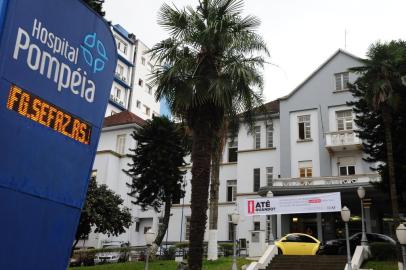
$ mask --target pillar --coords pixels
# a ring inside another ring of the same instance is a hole
[[[282,237],[282,216],[281,214],[277,214],[276,217],[277,217],[276,220],[276,234],[278,239]]]
[[[324,241],[323,240],[322,222],[322,213],[317,213],[317,237],[320,242]]]

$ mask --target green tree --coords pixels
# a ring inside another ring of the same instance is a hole
[[[95,178],[92,177],[90,180],[85,204],[82,210],[80,219],[76,234],[75,241],[73,248],[75,247],[79,240],[88,238],[89,235],[93,227],[95,233],[99,233],[116,236],[124,233],[126,228],[127,228],[132,224],[130,212],[128,208],[122,206],[123,200],[120,196],[116,194],[105,185],[98,185]]]
[[[155,254],[163,239],[167,230],[170,218],[170,213],[171,207],[174,202],[179,202],[184,195],[184,191],[182,190],[183,176],[186,173],[179,168],[185,165],[184,157],[188,154],[187,149],[187,140],[185,134],[180,125],[177,125],[166,117],[153,117],[153,120],[148,120],[142,128],[132,134],[133,139],[137,141],[138,147],[132,150],[132,164],[130,164],[130,169],[125,171],[132,179],[132,192],[129,194],[136,198],[135,204],[139,205],[144,209],[151,207],[156,211],[159,212],[163,204],[165,204],[163,220],[151,249],[150,254]]]
[[[159,13],[158,23],[170,32],[170,37],[156,44],[151,51],[153,57],[156,61],[154,76],[154,81],[157,86],[156,99],[166,98],[173,114],[185,121],[192,133],[192,189],[189,252],[188,262],[190,270],[200,270],[202,266],[203,248],[203,239],[207,221],[208,195],[210,176],[211,157],[214,139],[223,125],[226,117],[236,117],[237,113],[246,112],[242,115],[248,122],[252,122],[252,112],[254,108],[262,104],[262,92],[263,80],[260,71],[263,67],[265,61],[262,55],[268,55],[265,41],[254,31],[261,23],[256,17],[250,16],[242,17],[243,0],[201,0],[196,8],[189,7],[181,9],[164,4]]]
[[[359,132],[360,138],[364,140],[363,145],[364,150],[368,156],[366,160],[372,162],[382,161],[383,163],[379,165],[378,170],[383,179],[382,188],[389,190],[392,209],[392,214],[395,221],[395,226],[400,223],[399,208],[399,199],[398,188],[404,187],[404,181],[402,181],[402,176],[406,169],[403,161],[405,161],[405,151],[404,136],[406,135],[405,124],[405,108],[406,103],[405,95],[406,89],[402,82],[402,76],[406,75],[406,42],[402,41],[392,41],[388,43],[378,42],[370,46],[367,55],[368,59],[364,60],[364,65],[360,67],[350,69],[360,74],[360,76],[351,87],[353,95],[359,100],[349,104],[355,106],[355,111],[357,115],[355,122],[360,128]]]
[[[101,16],[104,17],[105,13],[103,10],[103,8],[104,0],[84,0],[84,2],[88,5],[96,12]]]

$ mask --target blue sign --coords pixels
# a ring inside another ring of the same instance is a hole
[[[69,261],[69,257],[84,200],[100,134],[117,59],[115,43],[108,24],[79,0],[0,0],[0,151],[2,156],[0,164],[0,229],[2,233],[0,269],[13,269],[66,270]]]

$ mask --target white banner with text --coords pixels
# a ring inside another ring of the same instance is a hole
[[[246,199],[244,207],[247,216],[262,215],[289,214],[298,213],[307,213],[330,212],[336,212],[341,211],[341,197],[339,191],[334,193],[307,194],[303,195],[281,196],[268,198]]]

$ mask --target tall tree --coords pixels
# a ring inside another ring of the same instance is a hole
[[[99,233],[116,236],[125,232],[125,229],[131,225],[131,215],[129,209],[122,205],[124,201],[120,196],[116,194],[105,185],[97,185],[96,178],[92,177],[89,183],[85,204],[82,210],[78,228],[76,234],[75,241],[73,248],[76,246],[79,240],[87,238],[94,227],[94,233]]]
[[[85,0],[83,1],[87,4],[96,12],[101,16],[104,17],[105,13],[103,10],[103,8],[104,0]]]
[[[360,100],[349,104],[355,105],[355,111],[357,114],[356,122],[360,129],[359,133],[361,138],[364,139],[364,150],[369,156],[366,160],[373,161],[382,161],[385,163],[380,165],[378,169],[389,191],[390,195],[392,210],[392,214],[395,221],[395,225],[400,223],[399,208],[398,187],[400,179],[397,182],[396,171],[400,171],[402,164],[397,164],[400,160],[395,159],[396,153],[394,146],[395,138],[400,134],[396,131],[405,132],[403,126],[398,126],[401,123],[405,124],[404,114],[404,110],[400,104],[406,105],[404,97],[406,89],[402,82],[402,76],[406,74],[406,42],[402,41],[392,41],[388,43],[382,43],[378,42],[370,46],[367,55],[368,59],[364,60],[364,65],[360,67],[350,69],[360,74],[360,76],[351,88],[354,96]],[[397,147],[401,148],[404,143],[399,140]],[[402,178],[399,174],[398,178]]]
[[[140,205],[144,210],[151,206],[155,211],[159,212],[162,205],[165,205],[162,226],[159,227],[158,233],[151,248],[150,254],[155,254],[163,239],[167,230],[170,218],[170,210],[173,202],[179,202],[184,195],[182,188],[183,178],[185,171],[179,169],[186,164],[184,158],[187,154],[187,138],[179,126],[165,117],[153,117],[153,120],[148,120],[142,128],[132,134],[132,137],[137,141],[138,147],[132,150],[130,169],[125,171],[132,179],[132,192],[129,194],[136,198],[135,204]]]
[[[244,117],[251,123],[252,109],[262,104],[262,97],[261,92],[263,84],[261,70],[265,62],[263,55],[269,55],[264,40],[254,31],[261,23],[256,17],[250,16],[242,17],[243,0],[201,0],[196,8],[189,7],[181,9],[164,4],[160,10],[158,23],[170,32],[170,37],[158,43],[151,49],[152,55],[156,62],[154,76],[157,86],[156,99],[166,98],[173,113],[185,121],[192,133],[193,142],[192,147],[192,189],[189,252],[188,262],[190,270],[198,270],[202,269],[203,247],[203,239],[206,226],[208,203],[208,193],[210,178],[211,157],[213,146],[213,139],[221,128],[226,116],[234,116],[244,111]]]

